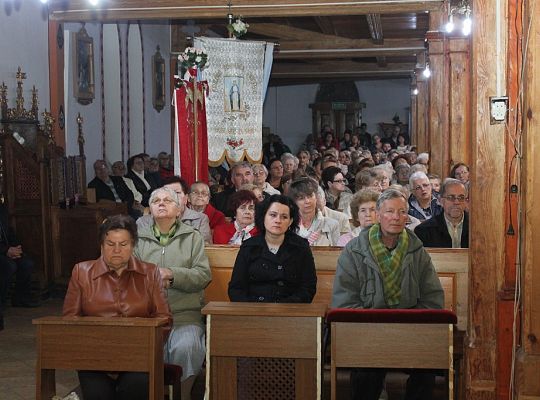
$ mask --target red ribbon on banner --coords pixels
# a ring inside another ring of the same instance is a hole
[[[197,180],[208,183],[208,146],[206,112],[205,99],[206,82],[195,82],[196,76],[196,71],[195,76],[186,81],[183,80],[183,85],[179,88],[175,90],[175,101],[177,134],[179,147],[178,151],[180,163],[180,170],[176,172],[190,185]],[[195,116],[194,103],[196,106],[197,115]],[[197,129],[194,128],[197,123]]]

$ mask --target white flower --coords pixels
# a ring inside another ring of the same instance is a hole
[[[197,56],[195,59],[196,64],[197,63],[200,63],[202,61],[202,57],[201,56]]]

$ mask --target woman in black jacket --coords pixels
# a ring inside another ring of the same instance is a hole
[[[260,234],[243,242],[236,259],[228,291],[230,301],[259,302],[310,303],[315,295],[317,280],[313,256],[307,240],[303,239],[295,233],[298,227],[299,215],[297,205],[289,198],[282,195],[272,195],[257,206],[255,222]]]

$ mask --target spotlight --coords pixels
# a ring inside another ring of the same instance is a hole
[[[471,32],[472,25],[472,21],[470,16],[468,13],[466,17],[463,21],[462,24],[462,31],[463,35],[468,36]]]
[[[418,95],[419,91],[417,87],[414,87],[412,91],[412,93],[414,96]]]
[[[447,33],[451,33],[454,29],[453,15],[451,15],[450,14],[449,19],[445,27],[445,29]]]
[[[48,2],[48,0],[40,0],[42,4],[47,4]]]
[[[99,2],[99,0],[88,0],[91,5],[93,6],[97,6]]]
[[[426,64],[426,66],[423,72],[423,76],[426,78],[429,78],[431,76],[431,72],[430,69],[429,64]]]

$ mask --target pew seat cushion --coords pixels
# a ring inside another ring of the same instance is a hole
[[[361,309],[339,308],[329,309],[326,315],[326,322],[346,322],[369,323],[414,323],[419,324],[439,323],[457,324],[457,317],[455,313],[449,310],[429,309]]]

